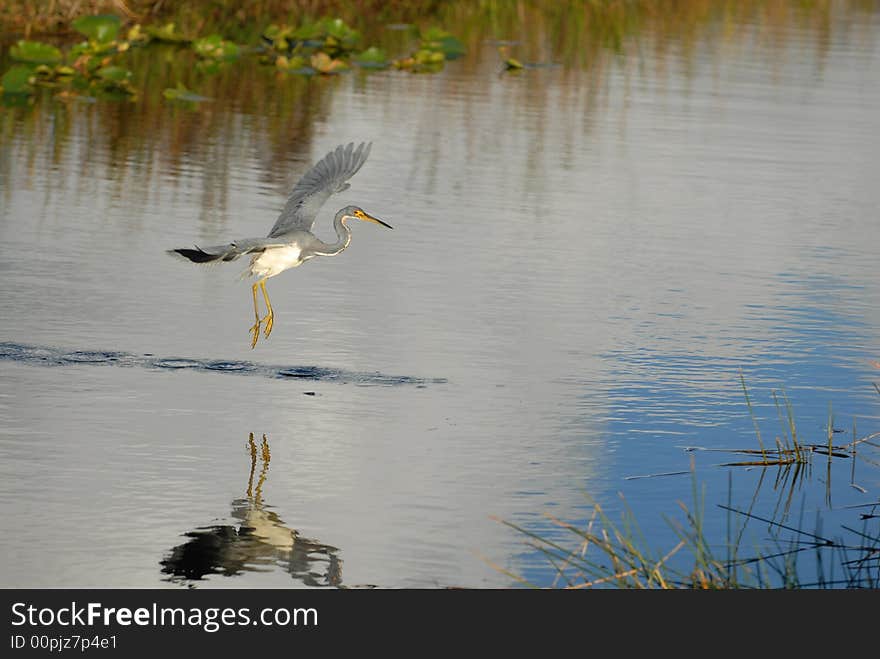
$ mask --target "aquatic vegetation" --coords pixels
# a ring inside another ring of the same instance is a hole
[[[131,83],[131,71],[113,63],[113,55],[126,51],[114,40],[106,40],[116,36],[118,29],[101,27],[95,22],[80,24],[84,31],[97,35],[106,41],[100,42],[94,39],[73,47],[67,56],[74,58],[72,65],[65,64],[65,55],[57,47],[39,42],[20,40],[10,51],[11,58],[24,63],[12,66],[2,77],[3,94],[29,94],[34,92],[36,87],[58,88],[67,94],[102,92],[131,98],[135,96],[135,91]]]
[[[436,27],[432,27],[425,30],[421,36],[421,47],[436,52],[441,52],[446,60],[453,60],[463,56],[467,52],[461,41],[448,32]]]
[[[310,75],[316,72],[308,65],[308,61],[304,56],[298,55],[290,57],[280,55],[275,59],[274,64],[279,70],[286,71],[293,73],[308,74]]]
[[[867,526],[880,518],[875,512],[880,502],[863,504],[870,512],[859,514],[864,528],[858,530],[842,524],[843,535],[833,537],[821,531],[794,526],[789,521],[793,495],[810,478],[813,455],[827,455],[828,466],[823,475],[826,498],[830,502],[831,462],[834,458],[852,459],[853,475],[860,445],[878,446],[879,431],[857,438],[855,426],[850,443],[835,445],[833,419],[830,409],[825,442],[810,444],[798,439],[791,406],[784,394],[785,409],[773,393],[784,431],[775,448],[765,448],[745,383],[741,375],[744,396],[757,434],[759,449],[710,449],[754,455],[754,460],[722,464],[721,467],[763,468],[747,510],[732,506],[732,475],[729,479],[727,503],[717,506],[727,514],[727,534],[720,553],[705,531],[705,492],[698,489],[693,458],[691,464],[693,507],[679,503],[685,520],[667,520],[678,541],[663,554],[650,547],[639,529],[636,516],[623,499],[621,522],[615,523],[600,504],[592,502],[590,518],[581,526],[546,514],[553,526],[568,535],[570,542],[550,531],[535,531],[505,520],[496,520],[528,538],[528,545],[546,558],[556,575],[553,585],[571,588],[614,587],[618,588],[701,589],[776,588],[877,588],[880,584],[880,526]],[[762,517],[753,511],[764,481],[764,474],[770,466],[778,469],[773,487],[778,496],[772,517]],[[754,549],[742,547],[747,524],[753,521],[762,524],[762,535],[769,533],[769,540]],[[814,551],[817,580],[806,582],[803,577],[809,570],[798,566],[798,559],[806,549]],[[487,561],[490,565],[522,585],[533,586],[525,577]],[[848,485],[865,492],[851,477]],[[879,466],[874,460],[862,458],[868,466]],[[701,450],[687,446],[688,451]]]
[[[328,74],[339,73],[348,69],[350,67],[342,60],[337,58],[333,58],[325,52],[318,52],[311,56],[310,61],[312,68],[319,73],[324,74]]]
[[[62,54],[59,49],[51,45],[38,42],[21,40],[10,49],[10,56],[15,60],[35,64],[56,64],[62,60]]]
[[[10,68],[0,79],[0,84],[3,94],[17,95],[30,94],[33,90],[33,85],[31,81],[33,77],[33,72],[31,68],[23,65],[17,65]]]
[[[317,21],[305,23],[297,27],[282,25],[270,25],[261,36],[265,49],[261,61],[291,72],[308,73],[337,73],[349,68],[347,61],[355,50],[360,40],[360,33],[338,18],[323,18]],[[305,66],[305,61],[309,62],[310,66]],[[304,58],[301,64],[298,58]]]
[[[209,101],[212,99],[198,94],[186,88],[182,83],[178,82],[177,87],[175,88],[168,88],[163,91],[164,98],[171,101],[178,101],[188,103],[195,103]]]
[[[156,41],[173,43],[186,44],[192,41],[192,37],[180,33],[175,23],[170,22],[161,26],[149,25],[145,26],[144,31],[149,38]]]
[[[121,19],[115,15],[90,15],[88,16],[81,16],[72,22],[72,27],[77,31],[86,36],[89,40],[98,44],[106,44],[115,41],[121,26]]]
[[[462,57],[466,51],[462,42],[448,32],[432,26],[420,34],[420,40],[416,51],[408,57],[395,60],[393,64],[395,68],[408,70],[419,73],[426,73],[437,72],[443,69],[446,61]]]
[[[240,56],[241,51],[238,45],[229,41],[223,40],[219,34],[214,34],[207,37],[198,39],[192,42],[192,46],[197,55],[205,59],[222,60],[232,60],[236,59]]]
[[[504,60],[505,69],[510,71],[521,70],[525,67],[519,60],[511,57]]]
[[[390,67],[390,62],[382,49],[375,47],[371,47],[361,52],[352,56],[353,63],[360,67],[370,69],[384,69]]]

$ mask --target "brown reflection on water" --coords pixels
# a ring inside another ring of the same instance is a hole
[[[264,434],[259,450],[251,432],[247,442],[251,463],[245,498],[232,501],[232,517],[239,521],[238,526],[218,525],[198,528],[185,534],[188,541],[171,549],[169,553],[160,563],[163,574],[169,575],[168,580],[192,586],[209,575],[217,574],[230,577],[249,571],[264,571],[278,565],[295,579],[310,587],[337,586],[342,585],[342,562],[337,548],[303,536],[286,525],[276,512],[268,509],[262,497],[272,455],[267,438]],[[259,461],[260,467],[256,480],[254,475]]]
[[[206,201],[224,207],[226,192],[210,172],[221,172],[241,148],[248,148],[267,186],[283,188],[290,185],[288,163],[307,156],[317,118],[326,115],[340,77],[305,77],[279,72],[247,55],[208,74],[190,50],[171,45],[155,45],[133,50],[125,61],[140,92],[137,102],[55,100],[49,91],[41,92],[30,106],[11,108],[0,120],[0,138],[8,145],[17,133],[14,149],[0,148],[0,173],[7,173],[12,161],[39,177],[35,149],[50,148],[52,165],[60,166],[71,137],[78,135],[89,147],[83,162],[106,161],[123,191],[147,190],[143,178],[181,170],[190,159],[210,163],[205,182]],[[797,2],[790,0],[666,0],[630,3],[548,2],[519,0],[515,2],[463,1],[441,4],[434,16],[414,23],[439,24],[463,39],[469,54],[453,64],[462,79],[502,71],[502,57],[494,51],[497,43],[510,41],[509,53],[526,62],[561,65],[563,77],[533,75],[521,86],[520,102],[543,109],[548,103],[594,102],[611,66],[623,56],[640,73],[663,77],[672,59],[688,64],[707,54],[697,46],[709,40],[721,45],[712,51],[718,57],[733,49],[758,47],[782,51],[796,26],[814,37],[816,66],[819,71],[835,31],[849,36],[861,29],[865,39],[870,39],[869,21],[860,20],[877,6],[868,0]],[[414,44],[411,34],[384,29],[385,16],[372,17],[343,9],[340,14],[364,33],[364,43],[379,43],[393,56],[404,55]],[[180,83],[213,100],[204,103],[171,105],[161,92]],[[246,128],[256,141],[244,147],[237,138]],[[400,72],[368,73],[357,71],[348,75],[412,75]],[[9,63],[7,47],[0,59],[3,69]]]

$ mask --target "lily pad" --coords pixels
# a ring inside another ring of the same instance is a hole
[[[359,32],[350,27],[341,19],[324,18],[318,23],[323,29],[327,36],[332,37],[341,42],[352,42],[357,41],[360,37]]]
[[[228,60],[237,59],[240,54],[240,49],[235,43],[223,40],[220,35],[216,34],[204,38],[198,39],[193,42],[193,47],[196,53],[200,56],[207,59]]]
[[[13,59],[20,61],[37,64],[55,64],[61,61],[62,57],[61,51],[55,47],[45,43],[24,40],[20,40],[17,44],[11,47],[10,54]]]
[[[190,43],[192,39],[178,32],[173,22],[160,27],[151,25],[145,26],[145,32],[153,39],[160,41],[175,43]]]
[[[437,51],[443,53],[445,58],[449,60],[455,59],[462,56],[466,53],[466,49],[461,41],[449,33],[436,27],[432,27],[427,29],[421,36],[422,42],[422,47]]]
[[[332,74],[339,73],[348,69],[348,65],[343,60],[331,58],[327,53],[319,52],[312,55],[310,62],[312,67],[318,72],[322,74]]]
[[[276,58],[275,65],[278,69],[285,71],[294,71],[307,66],[307,61],[305,57],[301,56],[293,56],[289,57],[282,55]]]
[[[294,34],[293,28],[286,26],[280,26],[272,24],[262,33],[262,39],[270,45],[274,49],[279,52],[287,52],[290,48],[290,43]]]
[[[440,46],[442,51],[448,60],[456,59],[463,56],[466,52],[466,49],[464,45],[460,40],[453,36],[447,36],[440,40]]]
[[[76,30],[90,39],[102,44],[107,44],[115,40],[118,34],[121,25],[121,21],[119,17],[114,15],[94,15],[90,16],[83,16],[73,21],[72,26]]]
[[[186,88],[182,83],[178,83],[176,88],[166,88],[163,92],[163,96],[168,100],[194,103],[199,102],[210,101],[210,98],[198,94]]]
[[[33,76],[33,72],[30,67],[22,65],[17,65],[10,68],[0,79],[0,83],[4,94],[28,94],[32,92],[33,88],[30,81]]]
[[[149,41],[149,36],[142,30],[142,26],[140,24],[136,24],[128,30],[126,37],[127,41],[132,44],[143,44]]]
[[[122,83],[128,81],[132,75],[131,71],[123,67],[111,65],[98,69],[96,75],[103,80],[115,83]]]
[[[93,40],[89,40],[75,45],[71,48],[70,53],[72,57],[78,57],[85,54],[98,56],[107,55],[111,55],[127,49],[128,43],[124,41],[124,46],[114,41],[106,42],[98,42]]]
[[[387,68],[390,63],[383,50],[375,47],[371,47],[356,55],[351,59],[359,66],[364,68],[381,69]]]
[[[102,93],[102,98],[110,98],[119,100],[123,100],[127,97],[135,96],[136,93],[130,82],[132,74],[128,69],[120,66],[111,65],[99,68],[95,73],[95,78],[92,83],[92,90]]]
[[[523,69],[524,65],[520,61],[516,59],[511,57],[506,59],[504,63],[506,70],[511,71],[517,71]]]

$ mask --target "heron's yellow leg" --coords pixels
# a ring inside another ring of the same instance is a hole
[[[252,349],[254,348],[257,342],[260,332],[261,320],[259,316],[257,297],[257,291],[258,283],[254,283],[252,288],[255,316],[255,324],[250,329],[252,336]]]
[[[265,321],[264,336],[268,338],[272,330],[274,323],[274,312],[271,304],[269,298],[266,287],[266,280],[264,279],[259,282],[268,312],[267,315],[263,320]]]

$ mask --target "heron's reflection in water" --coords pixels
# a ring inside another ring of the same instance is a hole
[[[268,571],[274,566],[282,567],[296,579],[308,586],[340,586],[342,579],[341,569],[342,563],[336,548],[302,536],[297,531],[286,526],[276,513],[267,509],[263,502],[262,489],[266,481],[271,455],[267,437],[263,435],[259,450],[251,433],[248,440],[251,464],[246,497],[232,501],[232,517],[240,521],[239,526],[221,525],[199,528],[185,534],[190,540],[172,549],[161,563],[163,573],[171,576],[167,579],[189,584],[211,574],[234,576],[247,571]],[[258,460],[262,464],[255,485],[254,478]]]

